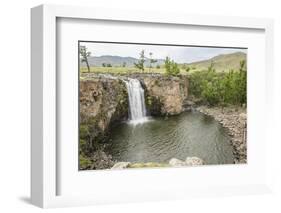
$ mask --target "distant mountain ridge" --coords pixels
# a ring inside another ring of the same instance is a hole
[[[185,66],[186,65],[194,70],[206,70],[212,63],[214,64],[214,68],[218,71],[228,71],[232,69],[236,70],[239,69],[240,63],[240,61],[245,60],[247,61],[247,54],[239,51],[237,52],[226,54],[221,54],[213,57],[209,59],[190,63],[185,63]],[[102,67],[104,63],[105,64],[109,64],[113,66],[123,66],[125,62],[126,67],[133,67],[134,63],[138,63],[138,59],[133,57],[127,57],[107,55],[102,55],[104,56],[92,56],[88,58],[89,65],[93,67]],[[154,66],[159,65],[161,65],[160,66],[164,64],[164,59],[156,59],[157,61],[154,65]],[[149,65],[149,60],[148,59],[145,63],[145,67]],[[86,64],[81,62],[81,66],[86,66]]]
[[[138,59],[133,57],[111,56],[113,55],[104,55],[102,56],[92,56],[88,58],[89,65],[91,66],[100,67],[104,64],[110,64],[113,66],[121,66],[125,63],[127,67],[131,67],[135,65],[133,64],[138,62]],[[158,62],[154,63],[154,66],[164,64],[164,60],[162,59],[156,59],[157,61]],[[147,60],[145,63],[145,66],[149,65],[149,63]],[[85,63],[81,63],[82,66],[85,66]]]

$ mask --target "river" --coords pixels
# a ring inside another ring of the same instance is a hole
[[[109,140],[108,152],[112,155],[113,160],[138,163],[152,162],[167,163],[172,158],[176,158],[184,160],[188,157],[195,156],[204,160],[204,164],[230,164],[234,163],[233,148],[230,143],[230,139],[225,130],[219,123],[212,118],[196,111],[189,112],[184,112],[179,115],[164,117],[154,117],[147,118],[146,122],[135,123],[128,121],[116,124],[111,130]]]

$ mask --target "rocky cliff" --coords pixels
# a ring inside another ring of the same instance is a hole
[[[181,113],[183,110],[183,101],[188,97],[188,81],[186,77],[173,77],[161,75],[145,74],[136,74],[128,76],[117,76],[89,74],[84,74],[80,80],[80,152],[84,157],[91,156],[101,142],[105,141],[107,133],[111,126],[115,122],[128,119],[128,95],[125,83],[122,79],[129,77],[139,79],[145,91],[146,106],[149,114],[154,115],[172,115]]]
[[[147,108],[151,115],[173,115],[181,113],[183,110],[183,102],[188,96],[188,80],[186,76],[175,77],[163,75],[137,75],[136,77],[141,81],[146,92],[146,104]]]
[[[93,152],[99,149],[100,151],[100,142],[103,142],[109,129],[110,125],[119,120],[127,119],[128,113],[128,107],[127,92],[126,88],[124,84],[121,80],[108,78],[95,77],[90,79],[80,80],[80,136],[79,134],[80,142],[80,153],[85,157],[92,156]]]

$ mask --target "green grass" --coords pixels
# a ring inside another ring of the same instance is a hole
[[[136,68],[132,67],[90,67],[90,72],[93,73],[114,73],[119,74],[136,73],[141,73],[142,71]],[[157,73],[164,74],[165,72],[165,68],[161,67],[162,68],[145,68],[144,72],[142,73]],[[88,73],[87,67],[81,67],[80,70],[81,73]],[[187,73],[184,69],[180,69],[180,73],[183,74],[187,74]]]
[[[133,67],[90,67],[90,72],[97,73],[121,73],[119,74],[128,73],[133,73],[140,72],[140,70]],[[148,69],[150,68],[145,68],[144,73],[152,73],[150,72],[159,73],[164,73],[165,71],[166,70],[162,68],[156,69],[158,68],[154,68]],[[88,71],[86,67],[81,67],[80,69],[81,73],[88,73]]]
[[[190,67],[192,72],[198,71],[207,70],[209,66],[213,63],[214,67],[214,69],[218,72],[227,72],[230,70],[238,70],[240,65],[240,61],[245,60],[246,60],[247,55],[245,53],[239,52],[234,52],[236,53],[226,54],[222,54],[207,60],[200,61],[191,63],[190,64],[186,64],[186,66]]]

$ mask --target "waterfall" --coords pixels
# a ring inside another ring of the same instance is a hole
[[[146,111],[144,94],[144,90],[141,85],[140,81],[137,79],[128,78],[124,81],[126,84],[128,94],[129,104],[129,112],[130,118],[133,123],[140,123],[147,120],[146,115]]]

